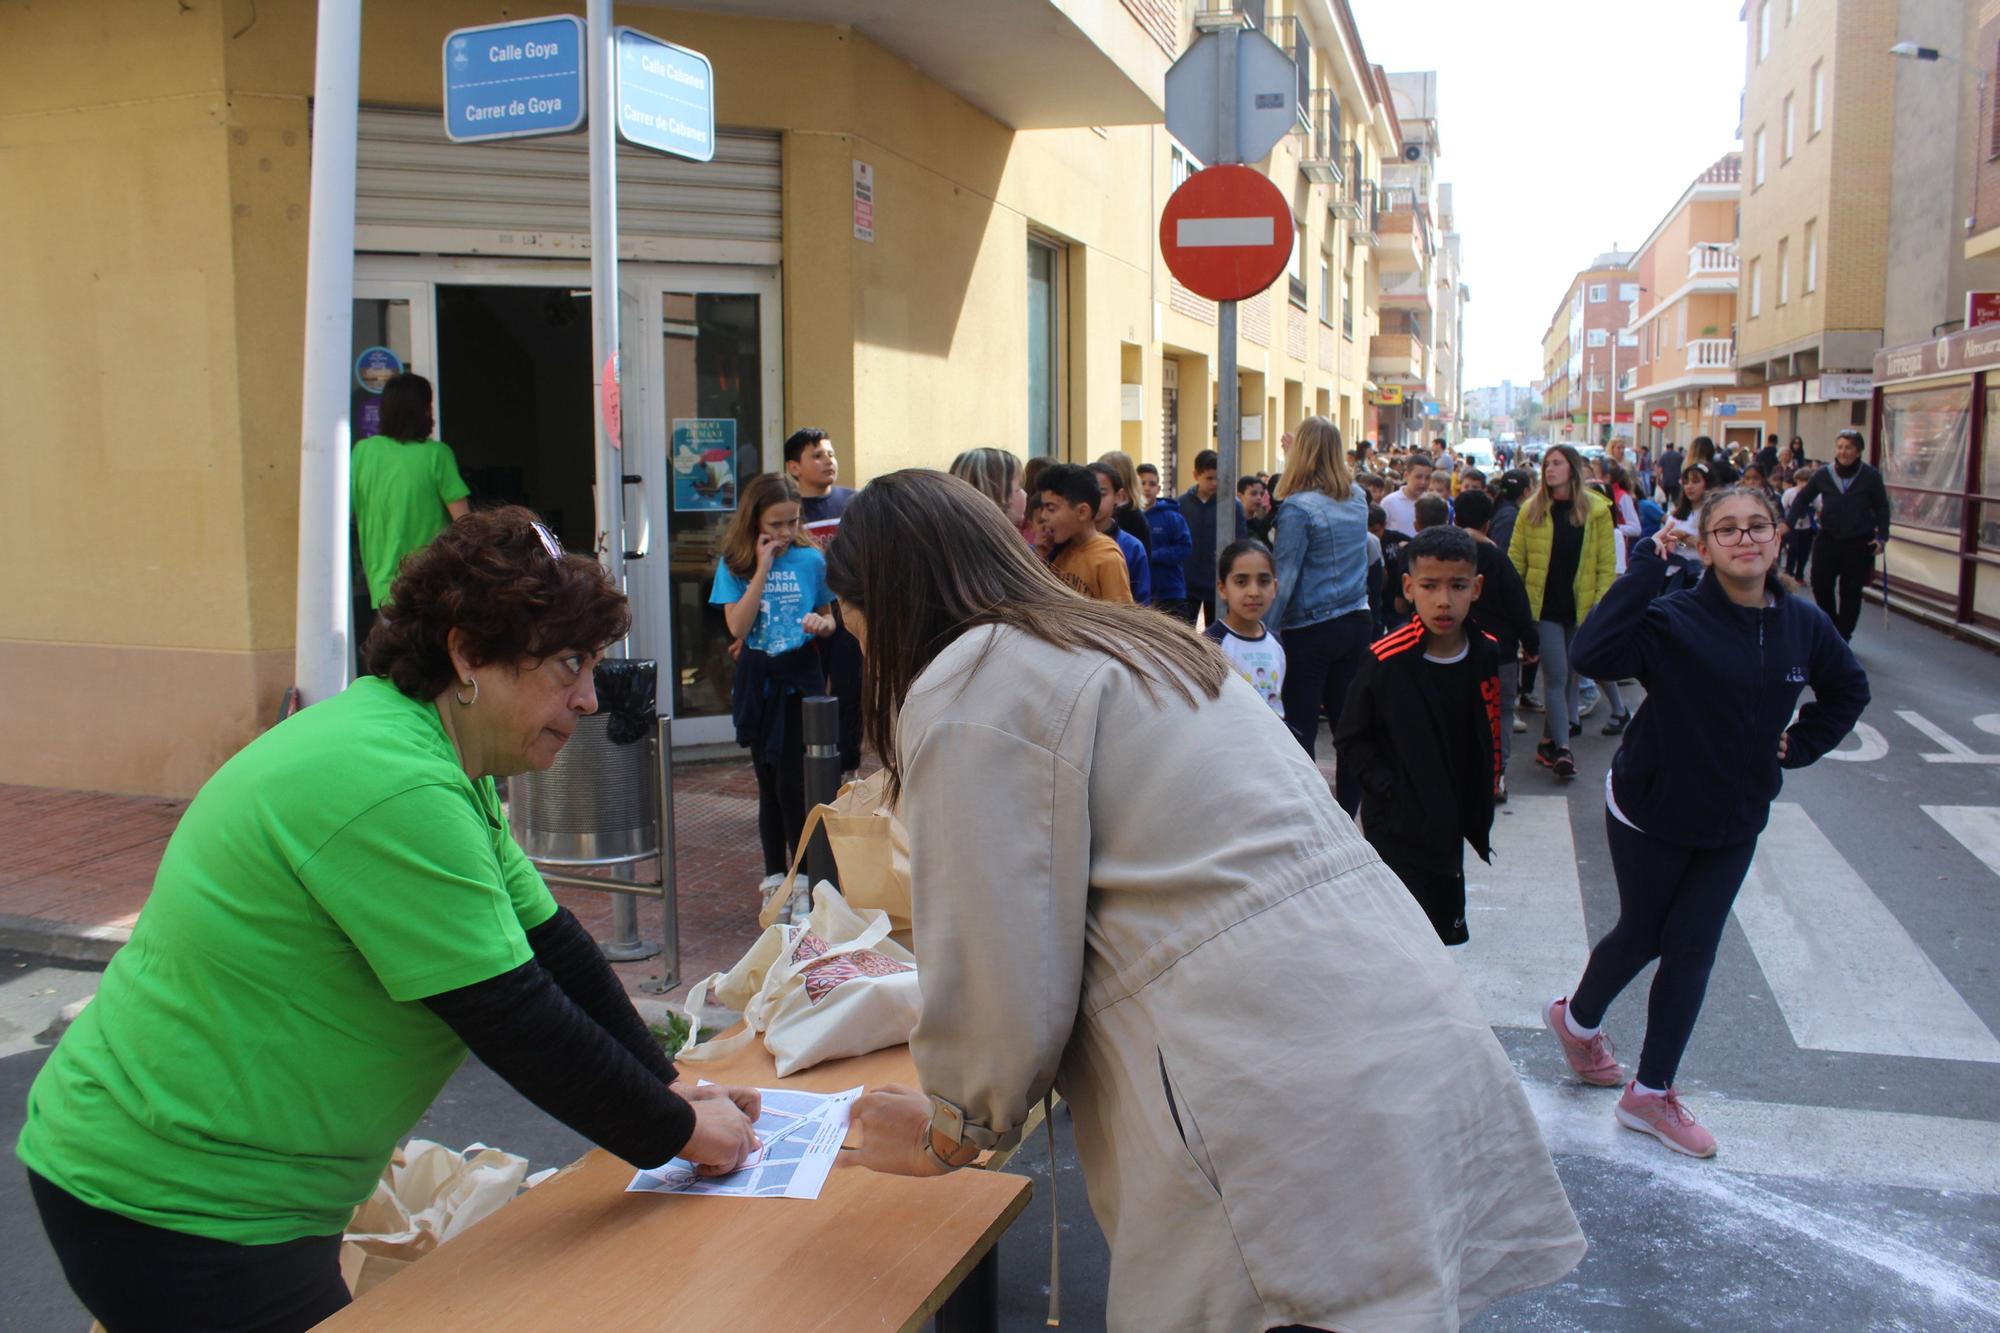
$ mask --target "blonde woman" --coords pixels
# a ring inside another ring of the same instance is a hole
[[[1577,630],[1616,577],[1615,520],[1611,502],[1583,485],[1588,471],[1577,449],[1560,443],[1544,452],[1540,482],[1521,510],[1510,540],[1509,558],[1524,580],[1540,638],[1540,661],[1546,704],[1543,739],[1537,748],[1537,762],[1565,781],[1576,776],[1576,765],[1568,740],[1580,731],[1579,680],[1569,663],[1569,646]],[[1614,698],[1612,706],[1622,714],[1622,702]]]
[[[1019,529],[1024,528],[1027,502],[1027,493],[1022,483],[1022,467],[1020,459],[1009,451],[995,447],[977,447],[960,453],[951,464],[950,472],[992,499]]]
[[[1314,415],[1299,426],[1278,491],[1284,508],[1275,535],[1278,588],[1264,619],[1267,627],[1281,635],[1288,659],[1282,695],[1287,725],[1310,756],[1322,714],[1337,731],[1347,692],[1374,632],[1367,594],[1367,498],[1351,479],[1341,435],[1328,419]],[[1350,816],[1359,808],[1359,780],[1337,771],[1336,800]]]

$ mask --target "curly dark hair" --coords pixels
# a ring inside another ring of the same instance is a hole
[[[522,506],[507,506],[476,512],[454,521],[433,542],[406,558],[363,650],[368,673],[389,678],[406,696],[432,700],[457,679],[448,649],[448,633],[457,628],[474,663],[538,661],[567,650],[598,651],[626,635],[631,619],[628,601],[597,562],[573,553],[556,560],[544,544],[535,514]]]

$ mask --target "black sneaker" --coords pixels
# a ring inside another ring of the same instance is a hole
[[[1613,715],[1601,729],[1601,735],[1612,736],[1620,735],[1628,726],[1632,716],[1630,712]]]
[[[1577,773],[1577,768],[1573,755],[1565,748],[1556,752],[1552,766],[1555,776],[1564,780],[1573,779]]]
[[[1536,763],[1546,768],[1552,768],[1559,752],[1553,741],[1545,737],[1538,744],[1536,750]]]
[[[1569,737],[1574,738],[1581,736],[1583,729],[1579,723],[1573,723],[1569,725],[1568,733]]]

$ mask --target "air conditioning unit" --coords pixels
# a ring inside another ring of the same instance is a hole
[[[1405,161],[1413,163],[1421,161],[1424,156],[1424,146],[1416,143],[1404,145],[1403,152],[1403,157]]]

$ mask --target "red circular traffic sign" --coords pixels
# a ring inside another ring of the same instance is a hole
[[[1670,421],[1670,413],[1665,409],[1654,409],[1649,415],[1649,423],[1656,428],[1666,428]]]
[[[1292,208],[1282,192],[1266,176],[1246,166],[1227,165],[1206,168],[1190,177],[1173,193],[1163,211],[1159,236],[1164,260],[1175,277],[1196,294],[1217,301],[1244,300],[1269,287],[1286,269],[1294,241]]]

